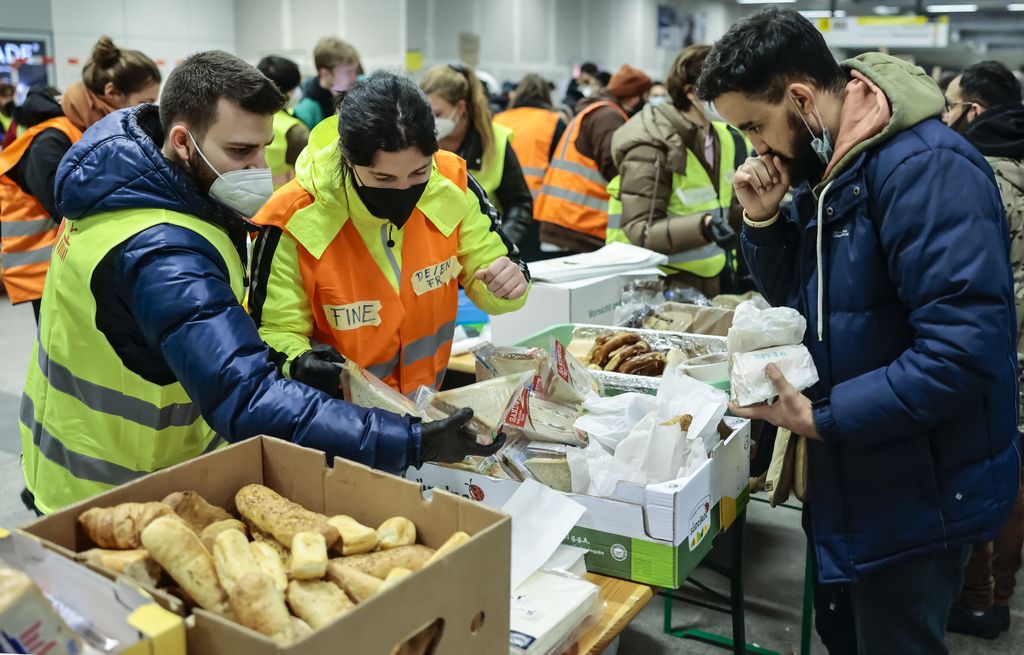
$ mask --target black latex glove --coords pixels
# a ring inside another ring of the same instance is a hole
[[[463,408],[445,419],[422,423],[421,461],[428,462],[454,463],[462,461],[467,455],[480,456],[488,456],[493,454],[505,443],[505,435],[499,435],[491,446],[478,445],[473,434],[464,428],[473,417],[473,409]]]
[[[737,245],[737,234],[727,220],[721,214],[711,214],[704,231],[707,238],[724,250],[729,251],[735,249]]]
[[[340,384],[341,364],[345,363],[346,359],[331,346],[324,344],[318,344],[311,349],[298,356],[291,365],[291,378],[332,395],[337,394]]]

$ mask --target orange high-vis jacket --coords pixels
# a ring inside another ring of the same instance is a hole
[[[411,394],[421,386],[438,386],[448,365],[458,305],[458,254],[460,227],[446,235],[417,208],[403,228],[405,235],[399,288],[397,292],[372,257],[351,218],[318,258],[300,247],[298,265],[304,289],[314,310],[313,341],[331,346],[402,393]],[[314,203],[314,197],[295,180],[278,190],[254,218],[257,223],[278,227],[287,233],[292,215]],[[464,192],[468,187],[466,162],[452,153],[439,151],[434,155],[439,172]]]
[[[607,208],[609,196],[606,189],[608,182],[602,175],[595,160],[580,153],[575,144],[583,122],[592,112],[605,107],[614,107],[627,119],[626,113],[616,104],[609,100],[591,104],[573,119],[561,137],[556,152],[544,177],[542,188],[535,202],[534,216],[536,220],[555,224],[605,241],[608,218]]]
[[[37,135],[47,129],[53,128],[61,131],[74,143],[81,138],[82,132],[65,117],[61,116],[43,122],[32,127],[0,153],[0,246],[2,254],[3,281],[11,301],[15,304],[41,298],[53,246],[58,236],[58,226],[36,198],[25,191],[7,175],[20,161]]]
[[[523,174],[532,195],[536,200],[542,186],[545,173],[550,164],[550,156],[552,143],[559,119],[558,113],[548,109],[533,107],[518,107],[501,112],[494,116],[494,122],[509,128],[513,132],[511,144],[522,169]]]

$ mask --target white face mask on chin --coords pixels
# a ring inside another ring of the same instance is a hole
[[[211,198],[245,218],[252,218],[272,195],[274,190],[272,174],[269,168],[250,168],[220,173],[208,160],[191,133],[187,132],[201,158],[218,176],[211,186],[208,192]]]

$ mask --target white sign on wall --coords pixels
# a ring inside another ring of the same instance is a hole
[[[882,46],[912,48],[939,48],[949,46],[949,23],[947,15],[932,18],[921,16],[892,16],[886,17],[876,16],[868,17],[857,17],[821,19],[817,20],[817,26],[824,36],[827,44],[831,47],[848,48],[877,48]]]

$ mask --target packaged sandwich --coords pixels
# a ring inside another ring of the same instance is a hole
[[[542,395],[549,401],[576,406],[581,405],[590,395],[603,393],[601,383],[556,339],[551,336],[551,354],[549,359],[541,365],[539,377]]]
[[[19,570],[0,566],[0,652],[9,653],[46,652],[52,655],[77,655],[84,652],[84,645],[80,636],[68,626],[56,609],[29,576]]]
[[[526,373],[536,373],[547,356],[542,349],[536,348],[508,347],[500,347],[490,343],[482,343],[471,350],[477,361],[476,370],[477,380],[482,381],[495,378]]]
[[[401,415],[411,415],[427,420],[433,418],[428,416],[417,407],[416,403],[393,389],[379,378],[352,361],[348,359],[342,367],[342,388],[345,400],[353,404],[367,408],[378,408]]]
[[[575,446],[587,445],[586,437],[580,432],[576,431],[573,425],[579,413],[577,406],[558,402],[549,399],[546,389],[537,375],[532,381],[524,380],[518,385],[503,415],[502,423],[505,434],[510,437],[520,434],[530,440],[559,443]]]
[[[474,417],[466,427],[476,436],[477,443],[481,445],[490,445],[500,435],[503,413],[523,376],[518,373],[488,380],[467,386],[441,392],[437,392],[426,387],[422,387],[417,394],[416,404],[421,411],[435,418],[442,418],[453,414],[463,407],[473,409]]]

